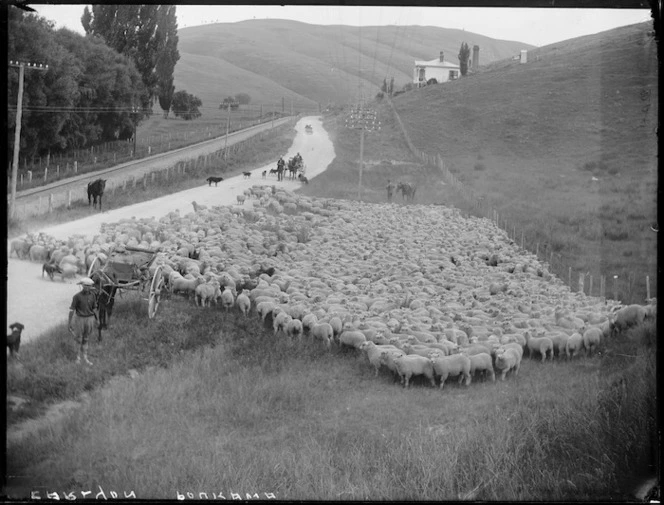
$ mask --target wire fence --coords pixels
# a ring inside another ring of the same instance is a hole
[[[247,139],[235,143],[212,153],[191,158],[160,169],[145,173],[141,176],[128,176],[121,181],[114,182],[109,180],[104,191],[105,195],[114,195],[116,191],[124,192],[138,187],[147,190],[149,186],[157,184],[166,184],[174,178],[187,177],[207,171],[212,168],[223,168],[229,159],[245,151],[253,145],[274,136],[281,134],[282,128],[277,127],[257,134]],[[55,191],[45,196],[40,196],[36,201],[24,202],[17,206],[17,218],[22,219],[32,216],[53,212],[59,208],[71,208],[74,202],[87,201],[87,192],[70,190]],[[296,119],[294,118],[280,126],[292,127]]]
[[[572,292],[584,292],[588,296],[600,297],[605,300],[609,298],[624,303],[644,303],[657,295],[651,293],[650,276],[640,279],[632,272],[621,272],[609,275],[598,274],[594,275],[585,270],[581,271],[570,266],[570,259],[559,252],[553,250],[552,240],[544,241],[525,232],[521,224],[510,220],[499,212],[485,196],[468,187],[453,173],[449,169],[440,153],[430,154],[415,147],[392,101],[387,97],[389,103],[406,142],[411,152],[427,166],[437,168],[444,179],[465,202],[465,210],[475,216],[489,219],[498,227],[507,232],[509,238],[524,250],[535,254],[538,259],[546,265],[549,271],[565,282]],[[643,296],[645,286],[645,299]]]

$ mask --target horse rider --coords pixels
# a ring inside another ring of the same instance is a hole
[[[280,158],[277,163],[277,169],[278,181],[284,180],[283,179],[283,175],[285,164],[285,163],[282,156]]]
[[[392,200],[393,192],[395,188],[395,185],[390,181],[392,180],[388,179],[388,183],[386,187],[387,191],[387,198],[388,202],[391,202]]]
[[[69,309],[68,325],[69,331],[77,340],[80,347],[77,354],[76,363],[79,364],[82,358],[85,363],[92,366],[92,364],[87,357],[88,339],[96,327],[96,323],[97,317],[95,311],[97,307],[97,298],[93,289],[94,285],[94,281],[87,276],[77,283],[82,286],[82,290],[75,294]]]

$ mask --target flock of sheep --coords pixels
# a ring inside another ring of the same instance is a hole
[[[449,376],[469,385],[475,375],[491,380],[517,374],[524,354],[543,360],[592,354],[615,332],[636,325],[655,315],[656,304],[626,306],[571,292],[536,256],[518,247],[505,233],[485,218],[463,218],[456,209],[435,205],[403,206],[306,197],[269,186],[256,185],[242,195],[253,204],[207,208],[193,202],[193,211],[185,215],[173,211],[162,218],[127,219],[104,225],[92,241],[76,235],[60,243],[42,234],[13,241],[10,253],[62,269],[71,264],[83,275],[95,257],[104,260],[118,246],[140,246],[160,251],[151,269],[161,266],[168,292],[185,294],[202,307],[219,303],[227,311],[236,307],[247,317],[256,313],[279,337],[309,341],[329,349],[334,345],[360,349],[377,374],[388,369],[407,387],[416,375],[442,388]]]

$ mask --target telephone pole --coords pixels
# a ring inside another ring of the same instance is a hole
[[[227,159],[227,144],[230,126],[230,115],[231,105],[228,101],[227,108],[228,113],[227,118],[226,133],[224,147],[224,159]]]
[[[360,105],[359,106],[351,109],[350,115],[346,120],[346,127],[360,130],[360,160],[359,169],[358,192],[358,200],[361,201],[362,181],[363,166],[364,146],[364,137],[365,131],[369,132],[381,129],[380,128],[380,123],[376,119],[376,113],[373,109]]]
[[[27,63],[9,60],[9,66],[19,68],[19,84],[17,102],[14,146],[12,166],[11,196],[10,205],[10,217],[15,219],[16,213],[16,192],[18,173],[18,168],[20,144],[20,137],[22,117],[22,109],[24,78],[24,69],[27,68],[33,70],[48,70],[48,65],[32,63]]]

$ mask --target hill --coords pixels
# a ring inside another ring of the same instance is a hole
[[[200,97],[204,103],[216,103],[229,94],[248,93],[254,103],[280,103],[283,96],[306,108],[331,103],[343,104],[357,100],[360,82],[366,96],[373,97],[380,88],[384,78],[394,77],[397,89],[412,81],[413,65],[415,59],[434,60],[442,50],[450,61],[458,62],[457,55],[462,42],[480,46],[480,63],[485,64],[509,57],[533,46],[513,41],[503,41],[460,30],[421,26],[387,26],[357,27],[338,25],[321,26],[286,20],[251,20],[234,23],[220,23],[181,29],[178,33],[181,58],[175,68],[175,84],[177,89],[184,89]]]
[[[573,39],[529,51],[527,65],[507,58],[481,68],[480,72],[453,82],[413,90],[394,97],[392,102],[417,150],[442,156],[448,169],[489,206],[522,231],[531,250],[554,252],[557,265],[556,273],[567,280],[569,270],[617,278],[619,299],[642,303],[646,295],[646,275],[650,280],[652,293],[656,293],[657,235],[649,228],[657,222],[657,151],[658,69],[656,45],[649,22]],[[380,174],[368,169],[364,179],[376,189],[372,195],[368,189],[366,197],[384,201],[386,178],[408,178],[419,185],[417,203],[450,203],[459,198],[455,189],[440,184],[441,173],[427,173],[413,165],[390,166],[386,159],[404,160],[397,151],[406,145],[389,105],[384,100],[376,105],[383,129],[366,136],[364,148],[365,166],[380,167]],[[334,146],[341,161],[342,145],[356,154],[342,156],[357,174],[358,133],[339,127]],[[607,284],[607,294],[612,295],[612,285]],[[345,197],[356,197],[355,189]],[[592,292],[599,294],[597,281]],[[470,210],[476,202],[467,202]]]

